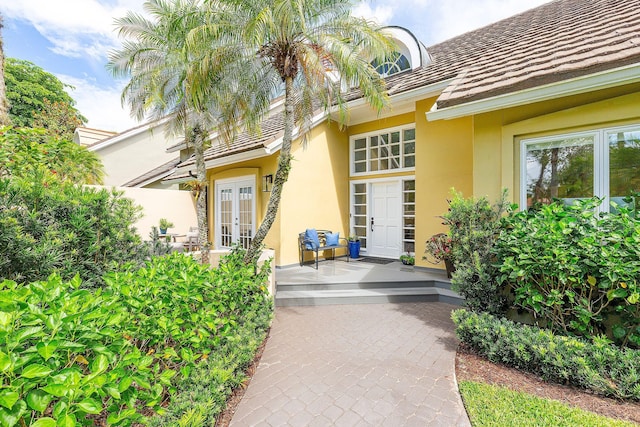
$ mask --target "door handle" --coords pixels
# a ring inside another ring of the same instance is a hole
[[[374,229],[374,217],[371,217],[371,230],[373,233]]]

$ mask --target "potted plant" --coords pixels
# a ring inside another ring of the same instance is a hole
[[[445,233],[438,233],[430,237],[426,243],[425,256],[422,258],[433,264],[436,264],[444,261],[447,272],[447,277],[450,278],[452,273],[455,269],[452,262],[452,254],[451,237]]]
[[[413,266],[415,263],[415,257],[410,254],[410,252],[407,252],[407,254],[404,254],[400,256],[400,260],[404,265]]]
[[[165,218],[161,218],[159,221],[159,225],[160,233],[162,234],[166,234],[168,229],[173,227],[175,225],[167,219]]]
[[[349,255],[351,259],[359,258],[360,246],[360,242],[359,237],[355,235],[351,235],[350,237],[349,235],[348,241]]]

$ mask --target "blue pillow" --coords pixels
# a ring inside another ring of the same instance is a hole
[[[339,232],[335,233],[326,233],[325,235],[326,241],[326,245],[329,246],[335,246],[339,245]]]
[[[307,229],[305,232],[305,245],[306,249],[313,250],[317,249],[320,246],[318,234],[316,229]]]

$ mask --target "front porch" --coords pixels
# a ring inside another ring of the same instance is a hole
[[[276,287],[275,302],[276,306],[299,306],[345,304],[416,302],[444,302],[452,304],[461,305],[463,301],[462,297],[450,289],[450,282],[444,271],[403,265],[400,261],[392,261],[386,264],[379,264],[356,260],[346,262],[342,259],[321,261],[317,271],[311,264],[278,268],[276,275]]]

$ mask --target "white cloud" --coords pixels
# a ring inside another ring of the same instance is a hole
[[[30,23],[40,34],[51,42],[55,53],[72,57],[78,57],[87,56],[96,60],[104,59],[108,50],[119,45],[114,23],[114,18],[124,16],[128,10],[141,11],[143,0],[119,0],[114,4],[108,4],[103,0],[0,0],[0,8],[5,18],[20,20]]]
[[[427,22],[431,29],[431,37],[436,41],[442,41],[489,24],[549,2],[551,0],[479,0],[475,1],[461,0],[449,0],[445,1],[431,1],[435,16],[430,17]]]
[[[353,9],[352,14],[355,16],[361,17],[370,20],[372,20],[382,25],[389,24],[394,15],[393,7],[389,5],[371,7],[370,2],[361,2]]]
[[[138,125],[136,121],[130,117],[128,108],[122,108],[120,98],[124,84],[115,84],[111,87],[106,88],[97,86],[89,79],[82,79],[66,75],[59,74],[55,76],[65,83],[74,86],[76,89],[67,89],[68,93],[73,97],[76,102],[76,107],[88,120],[86,126],[93,128],[120,132]]]

